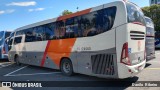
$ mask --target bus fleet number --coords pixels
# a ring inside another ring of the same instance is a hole
[[[78,47],[77,50],[80,51],[87,51],[91,50],[91,47]]]

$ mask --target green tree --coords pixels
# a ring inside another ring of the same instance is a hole
[[[64,10],[62,13],[62,16],[72,14],[72,12],[68,10]]]
[[[150,15],[150,7],[143,7],[142,10],[145,15],[146,16],[150,17],[151,13]]]
[[[153,20],[155,28],[156,31],[160,30],[160,5],[152,5],[148,7],[143,7],[142,10],[145,16],[149,17]]]

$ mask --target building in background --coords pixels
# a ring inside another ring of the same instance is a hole
[[[156,4],[160,4],[160,0],[150,0],[150,5]]]

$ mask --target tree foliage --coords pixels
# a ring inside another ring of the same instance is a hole
[[[72,14],[72,12],[68,10],[64,10],[62,13],[62,16]]]
[[[153,6],[143,7],[142,10],[145,16],[149,17],[153,20],[156,32],[157,31],[159,30],[160,32],[160,5],[151,5]]]

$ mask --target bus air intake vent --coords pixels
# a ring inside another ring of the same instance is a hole
[[[130,36],[132,40],[144,40],[145,36],[145,33],[144,32],[136,31],[130,31]]]
[[[111,54],[99,54],[91,56],[92,69],[92,73],[97,74],[110,75],[114,75],[115,73],[114,66],[113,55]]]

